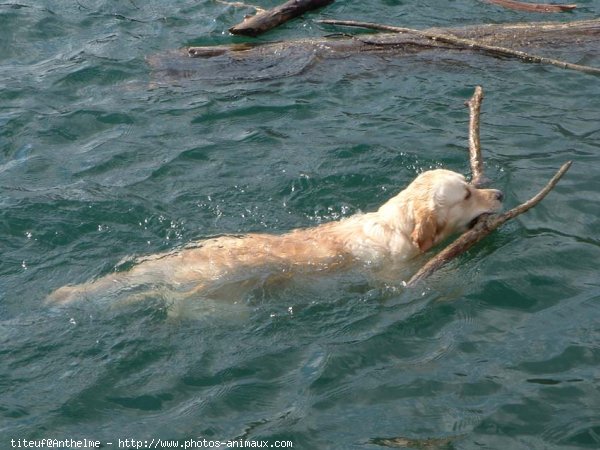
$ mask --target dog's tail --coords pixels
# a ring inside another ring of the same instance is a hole
[[[127,288],[129,284],[127,273],[115,273],[98,279],[97,280],[76,285],[68,285],[61,287],[49,294],[46,299],[46,303],[52,305],[66,305],[76,301],[88,299],[97,298],[101,296],[112,295]]]

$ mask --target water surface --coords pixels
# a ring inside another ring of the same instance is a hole
[[[106,443],[121,439],[219,439],[290,440],[296,448],[379,448],[389,446],[477,449],[599,448],[600,444],[599,210],[600,84],[598,77],[480,55],[444,54],[397,57],[366,55],[304,66],[301,58],[238,72],[208,72],[181,79],[155,78],[145,58],[189,44],[208,45],[244,41],[225,32],[249,11],[210,1],[26,1],[0,4],[0,443],[7,449],[11,439],[92,438]],[[431,166],[467,172],[466,143],[468,112],[463,104],[478,83],[486,88],[482,134],[487,173],[512,207],[533,195],[566,159],[575,163],[560,184],[538,207],[505,226],[414,291],[376,284],[356,273],[292,284],[284,288],[252,293],[243,305],[209,304],[180,320],[169,319],[162,296],[120,309],[93,300],[59,310],[46,307],[42,300],[52,289],[109,273],[125,259],[171,249],[212,235],[253,231],[280,232],[374,209]],[[340,2],[272,32],[258,41],[318,36],[332,32],[312,21],[318,17],[347,18],[418,27],[541,19],[479,2],[459,0],[440,8],[438,2]],[[596,18],[600,5],[590,0],[573,13],[549,17],[555,20]],[[572,51],[571,61],[600,66],[598,56]]]

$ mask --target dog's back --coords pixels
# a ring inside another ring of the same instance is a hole
[[[50,303],[63,304],[87,297],[93,298],[145,286],[151,289],[157,286],[172,286],[178,293],[188,295],[210,296],[212,292],[226,284],[234,284],[246,281],[250,284],[254,276],[277,278],[284,278],[296,273],[334,270],[352,263],[353,257],[344,244],[345,240],[336,229],[343,221],[312,228],[294,230],[283,235],[263,234],[250,234],[238,236],[223,236],[202,241],[182,249],[139,259],[129,271],[113,273],[87,283],[59,288],[48,297]]]

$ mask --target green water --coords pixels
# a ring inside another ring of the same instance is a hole
[[[310,64],[298,58],[258,67],[207,68],[183,79],[155,76],[144,58],[187,44],[215,44],[244,41],[227,35],[226,29],[250,11],[210,1],[24,1],[0,4],[0,449],[11,448],[11,439],[88,438],[117,449],[117,440],[188,439],[291,441],[296,449],[408,447],[474,449],[600,448],[600,285],[599,276],[600,79],[594,76],[472,54],[422,54],[403,58],[369,55]],[[42,301],[53,288],[107,274],[124,259],[171,249],[210,235],[254,231],[279,232],[377,208],[424,169],[441,166],[466,173],[467,111],[463,104],[478,83],[487,90],[481,126],[487,173],[512,207],[533,195],[566,159],[575,163],[562,182],[537,208],[511,222],[415,290],[403,290],[400,284],[381,286],[356,274],[317,279],[249,295],[244,305],[214,304],[179,321],[168,318],[161,296],[118,309],[93,300],[62,309],[47,308]],[[467,0],[440,2],[337,2],[319,13],[286,25],[259,40],[323,35],[333,31],[313,23],[316,17],[358,19],[418,27],[532,20],[531,16]],[[577,12],[543,19],[566,20],[597,17],[600,2],[582,0]],[[598,55],[556,48],[572,61],[600,66]]]

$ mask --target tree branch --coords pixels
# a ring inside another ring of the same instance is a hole
[[[553,65],[559,67],[597,75],[600,75],[600,68],[582,65],[531,54],[521,51],[499,46],[490,45],[471,39],[457,37],[449,34],[445,34],[424,30],[420,30],[402,27],[398,27],[367,22],[340,20],[322,20],[318,23],[343,26],[359,27],[383,31],[399,33],[409,33],[427,38],[434,41],[450,44],[462,48],[482,51],[489,54],[520,59],[525,62]]]
[[[299,16],[308,11],[325,6],[333,2],[335,0],[289,0],[287,2],[269,10],[259,12],[255,15],[246,17],[242,22],[230,28],[229,31],[233,34],[243,35],[255,37],[287,21]]]
[[[408,287],[413,287],[439,269],[449,261],[464,252],[507,221],[527,211],[539,203],[555,186],[567,170],[571,167],[572,161],[568,161],[563,165],[545,187],[533,197],[524,203],[500,215],[490,215],[481,216],[473,228],[464,233],[457,239],[434,257],[429,260],[417,273],[415,273],[405,285]]]
[[[407,287],[413,287],[436,271],[452,259],[463,253],[507,221],[527,211],[539,203],[554,187],[570,167],[573,162],[569,161],[564,164],[544,188],[528,201],[502,214],[485,214],[479,217],[473,227],[462,235],[431,259],[416,273],[410,279],[406,284]],[[479,120],[481,105],[483,98],[483,89],[478,85],[472,97],[467,103],[470,112],[469,135],[469,142],[470,164],[473,175],[472,184],[478,186],[488,181],[484,178],[480,144],[479,129]]]
[[[483,175],[483,165],[480,141],[480,116],[481,104],[484,96],[482,86],[477,86],[471,99],[466,104],[469,108],[470,113],[469,134],[469,145],[470,163],[472,174],[471,184],[476,187],[480,187],[488,183],[490,181]]]

